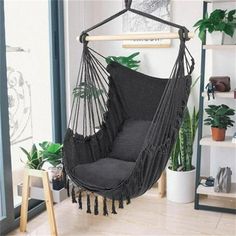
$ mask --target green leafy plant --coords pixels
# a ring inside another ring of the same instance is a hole
[[[197,112],[194,106],[193,112],[191,115],[188,108],[185,109],[185,111],[183,121],[178,135],[177,140],[172,150],[171,155],[171,164],[170,166],[171,170],[176,171],[188,171],[192,170],[192,163],[193,145],[197,128],[198,126],[199,116],[199,112]]]
[[[117,56],[119,57],[113,56],[108,56],[106,59],[107,64],[108,64],[112,61],[114,61],[118,63],[122,64],[122,65],[134,70],[137,70],[139,68],[140,62],[141,61],[137,60],[133,59],[141,53],[137,52],[132,54],[131,55],[126,57],[124,56]]]
[[[33,169],[41,169],[41,168],[44,163],[45,162],[41,159],[43,158],[39,156],[38,150],[35,144],[33,144],[30,151],[28,151],[22,147],[20,147],[21,149],[25,154],[27,158],[26,165],[28,168]]]
[[[23,151],[27,158],[26,165],[28,168],[32,169],[36,169],[40,170],[45,162],[47,162],[54,166],[56,166],[61,163],[62,157],[62,145],[57,143],[53,143],[45,141],[45,142],[40,143],[39,145],[41,149],[38,149],[35,144],[33,144],[30,151],[28,151],[22,147],[19,148]]]
[[[211,13],[209,17],[207,13],[204,18],[199,20],[195,23],[194,27],[198,27],[195,29],[200,31],[198,35],[201,40],[204,41],[206,36],[206,30],[210,33],[217,31],[223,32],[228,35],[232,37],[236,28],[236,11],[235,9],[230,11],[218,9],[216,9]]]
[[[53,143],[45,141],[45,142],[40,143],[39,146],[40,146],[42,150],[39,151],[39,155],[42,159],[44,162],[48,162],[49,163],[55,167],[59,164],[61,164],[62,158],[62,149],[63,145],[58,143]]]
[[[73,90],[73,94],[75,97],[79,96],[79,97],[84,99],[85,98],[90,99],[94,98],[95,99],[99,97],[104,91],[102,89],[98,89],[95,85],[89,83],[81,82],[77,88],[76,86]]]
[[[184,112],[183,121],[184,122],[182,122],[176,142],[172,150],[170,160],[170,164],[169,168],[174,171],[189,171],[193,169],[192,163],[193,147],[195,137],[197,128],[198,128],[199,116],[199,111],[196,111],[196,109],[194,106],[192,114],[190,112],[188,107],[187,106]],[[196,78],[196,79],[193,83],[191,89],[192,90],[193,88],[197,83],[200,78],[200,76]]]
[[[223,105],[209,105],[205,110],[208,115],[208,116],[204,121],[206,126],[207,125],[208,125],[212,127],[219,128],[227,129],[227,127],[232,127],[235,122],[233,121],[235,120],[230,119],[230,116],[232,116],[235,114],[235,110],[230,108],[226,105],[222,104]]]

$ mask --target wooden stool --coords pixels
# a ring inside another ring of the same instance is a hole
[[[30,176],[34,176],[37,177],[42,178],[44,193],[45,201],[48,214],[50,227],[51,231],[51,235],[56,236],[57,236],[57,231],[55,218],[53,206],[53,202],[51,190],[47,171],[31,169],[25,169],[23,182],[22,199],[21,211],[20,224],[20,231],[25,233],[27,225],[28,207],[28,202],[30,186],[29,185]]]

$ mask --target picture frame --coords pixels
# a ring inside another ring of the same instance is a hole
[[[127,34],[131,34],[162,33],[166,33],[171,31],[171,27],[162,23],[153,21],[153,20],[129,12],[123,16],[123,32]],[[170,21],[171,19],[171,0],[134,0],[132,4],[132,8],[139,10],[158,17],[165,20]],[[152,40],[128,40],[123,42],[123,48],[167,48],[171,47],[171,39],[154,39]]]

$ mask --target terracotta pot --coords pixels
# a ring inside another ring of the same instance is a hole
[[[224,141],[225,139],[225,135],[226,129],[222,128],[219,128],[211,127],[212,133],[212,139],[216,141]]]

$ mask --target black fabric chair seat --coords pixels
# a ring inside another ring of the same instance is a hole
[[[129,176],[135,165],[135,162],[129,162],[111,158],[104,158],[95,162],[86,164],[81,164],[76,166],[73,170],[73,174],[75,178],[80,180],[80,182],[84,183],[89,186],[96,186],[100,188],[107,189],[109,189],[119,185],[125,178],[129,177]]]

